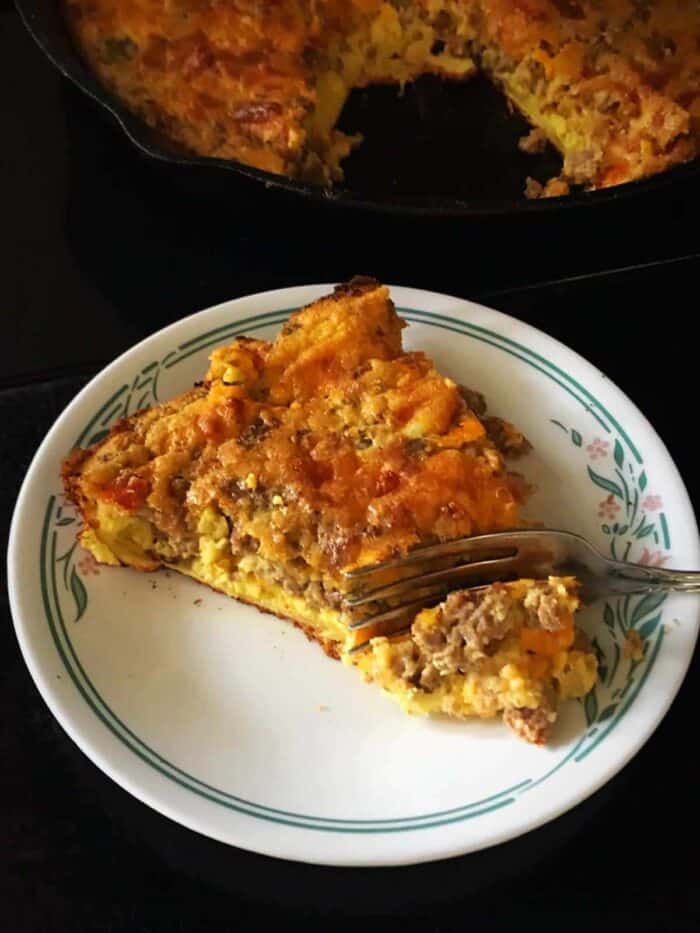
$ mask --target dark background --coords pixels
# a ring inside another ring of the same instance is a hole
[[[696,507],[700,491],[695,455],[697,277],[700,270],[700,181],[687,182],[614,204],[544,216],[451,221],[369,215],[306,202],[237,178],[166,167],[140,155],[100,110],[61,79],[33,44],[7,0],[0,0],[0,277],[4,328],[0,345],[0,414],[4,438],[0,477],[2,531],[5,538],[18,488],[38,443],[68,401],[96,371],[140,338],[185,314],[249,292],[295,284],[344,279],[356,273],[477,299],[532,323],[578,350],[627,392],[661,434],[683,474]],[[184,931],[303,927],[311,931],[356,928],[411,931],[503,930],[536,924],[540,929],[613,929],[628,924],[638,930],[697,930],[700,922],[697,889],[697,711],[699,666],[697,658],[669,715],[633,762],[589,802],[543,829],[488,852],[437,865],[381,872],[312,869],[249,855],[205,840],[145,808],[101,774],[64,735],[42,702],[19,656],[4,589],[0,641],[0,922],[8,931]]]

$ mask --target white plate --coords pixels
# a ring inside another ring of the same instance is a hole
[[[698,603],[692,598],[611,600],[586,612],[585,625],[601,646],[604,681],[584,703],[566,706],[552,746],[543,750],[516,740],[500,723],[431,721],[409,717],[354,671],[331,661],[291,626],[171,574],[142,575],[126,569],[100,568],[74,545],[75,512],[63,502],[58,476],[61,461],[74,444],[95,441],[118,416],[186,389],[203,374],[209,349],[239,334],[273,338],[289,311],[328,292],[330,285],[287,289],[243,298],[193,315],[153,335],[115,361],[80,393],[51,430],[30,468],[17,503],[9,549],[9,587],[17,633],[27,664],[48,706],[71,737],[102,770],[138,798],[169,817],[203,834],[256,852],[313,863],[364,866],[415,863],[474,851],[522,834],[573,807],[617,773],[650,736],[673,700],[688,666],[698,631]],[[520,469],[539,486],[530,510],[550,524],[583,533],[605,552],[690,569],[700,564],[697,524],[683,483],[659,437],[631,402],[596,369],[552,338],[503,314],[454,298],[413,289],[393,288],[393,299],[409,323],[404,345],[425,350],[444,373],[485,393],[492,411],[514,420],[535,445]],[[635,626],[647,640],[645,660],[635,665],[623,657],[621,647],[626,627]]]

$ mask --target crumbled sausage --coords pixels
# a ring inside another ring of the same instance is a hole
[[[415,683],[421,668],[420,659],[413,643],[408,641],[398,644],[396,649],[392,654],[392,670],[398,677],[410,683]]]
[[[556,718],[555,712],[546,705],[534,708],[518,707],[511,708],[504,711],[503,720],[513,731],[519,737],[531,743],[538,745],[544,745],[547,741],[552,725]]]
[[[413,625],[413,637],[425,662],[425,667],[421,677],[421,685],[429,689],[435,686],[436,678],[466,670],[471,662],[489,653],[509,632],[514,622],[511,615],[512,599],[506,589],[495,587],[482,598],[468,591],[460,591],[450,594],[445,601],[436,624],[421,625],[419,620]]]
[[[568,619],[562,611],[562,605],[557,593],[548,591],[545,587],[533,587],[526,596],[524,603],[525,608],[534,616],[541,627],[548,631],[559,631],[567,625]]]

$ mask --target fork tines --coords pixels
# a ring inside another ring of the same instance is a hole
[[[522,556],[522,546],[516,535],[510,537],[501,533],[455,540],[414,550],[404,557],[351,570],[344,574],[352,585],[344,603],[349,609],[358,611],[358,618],[349,626],[353,630],[374,628],[439,602],[456,586],[474,588],[485,583],[510,579],[517,575]]]

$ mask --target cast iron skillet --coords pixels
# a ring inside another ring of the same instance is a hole
[[[444,82],[430,77],[421,78],[400,95],[396,88],[382,87],[352,93],[339,124],[347,132],[363,131],[366,140],[345,163],[345,183],[331,190],[253,168],[236,161],[192,156],[183,152],[140,120],[98,82],[76,51],[62,17],[59,0],[16,0],[18,10],[31,35],[60,72],[103,106],[115,118],[132,142],[146,155],[175,165],[194,166],[235,173],[260,182],[268,188],[279,188],[316,200],[386,212],[435,216],[474,216],[542,213],[603,204],[670,185],[681,185],[689,178],[700,174],[700,159],[651,178],[594,192],[577,192],[562,198],[528,200],[522,195],[527,175],[542,181],[556,174],[561,161],[552,148],[537,156],[522,154],[516,143],[527,131],[525,120],[510,112],[503,98],[484,77],[461,83]]]

